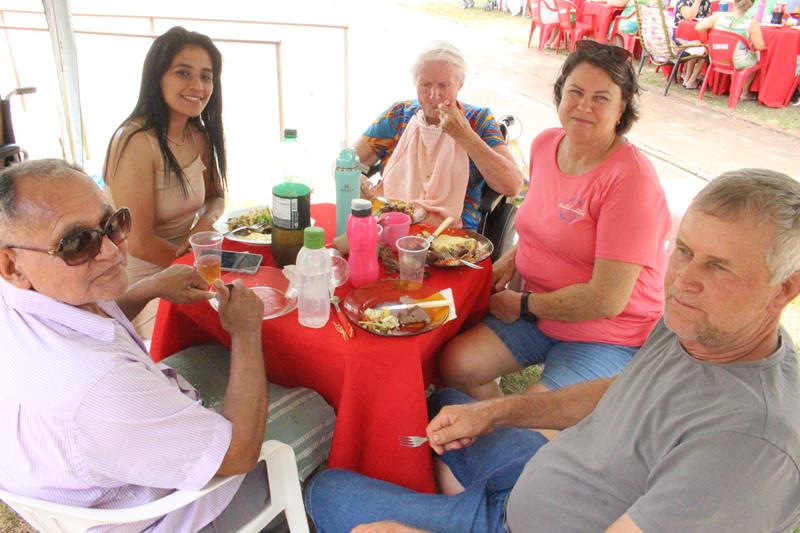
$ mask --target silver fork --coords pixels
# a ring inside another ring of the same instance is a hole
[[[475,269],[483,269],[483,267],[476,264],[454,256],[448,250],[444,250],[440,253],[445,260],[456,260],[469,267]]]
[[[414,448],[420,446],[428,441],[428,437],[410,436],[399,436],[399,442],[401,446]]]

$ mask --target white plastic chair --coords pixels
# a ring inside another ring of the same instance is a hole
[[[94,526],[121,524],[157,519],[190,503],[233,480],[236,476],[214,477],[203,489],[196,491],[179,490],[146,505],[123,509],[90,509],[58,504],[13,494],[0,490],[0,499],[10,506],[37,530],[47,533],[83,533]],[[291,533],[309,533],[309,528],[305,513],[294,453],[291,447],[279,441],[270,440],[263,443],[259,460],[265,460],[268,474],[270,497],[265,508],[248,523],[239,529],[239,533],[257,533],[282,511],[284,511]]]

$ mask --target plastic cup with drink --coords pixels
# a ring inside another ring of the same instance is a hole
[[[427,255],[430,244],[427,239],[416,236],[407,236],[399,238],[396,243],[399,254],[398,263],[399,261],[400,279],[422,285]]]
[[[196,233],[190,236],[189,241],[192,247],[195,259],[194,264],[195,268],[210,286],[217,279],[221,278],[221,257],[222,245],[224,238],[220,233],[213,231],[205,231]]]

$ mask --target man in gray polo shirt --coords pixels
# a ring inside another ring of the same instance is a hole
[[[441,391],[432,403],[444,405],[426,429],[432,446],[449,468],[440,480],[452,496],[423,495],[342,470],[323,472],[307,488],[307,507],[320,532],[343,531],[362,523],[355,531],[415,531],[399,523],[431,531],[606,532],[610,533],[710,531],[743,532],[791,531],[800,520],[800,378],[795,349],[786,331],[778,326],[782,309],[800,294],[800,184],[787,176],[766,170],[742,170],[723,174],[698,194],[683,219],[665,279],[666,312],[630,365],[616,378],[591,382],[552,392],[511,396],[484,402],[471,402],[453,391]],[[546,443],[539,433],[518,428],[564,429],[552,442]]]

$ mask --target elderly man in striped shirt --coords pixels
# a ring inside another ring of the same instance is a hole
[[[222,324],[231,336],[230,371],[219,414],[201,405],[198,391],[171,368],[153,363],[129,321],[154,296],[184,303],[203,301],[211,296],[203,279],[189,266],[174,266],[157,275],[128,287],[125,266],[130,214],[125,207],[115,210],[88,176],[58,159],[23,162],[0,173],[0,336],[4,345],[0,392],[0,487],[9,491],[59,503],[96,508],[126,508],[150,502],[176,489],[200,489],[215,475],[243,474],[238,480],[153,523],[130,524],[113,531],[191,532],[228,530],[249,517],[244,508],[268,497],[263,464],[255,468],[267,421],[267,389],[261,339],[262,301],[238,282],[230,290],[219,282],[215,285]]]

